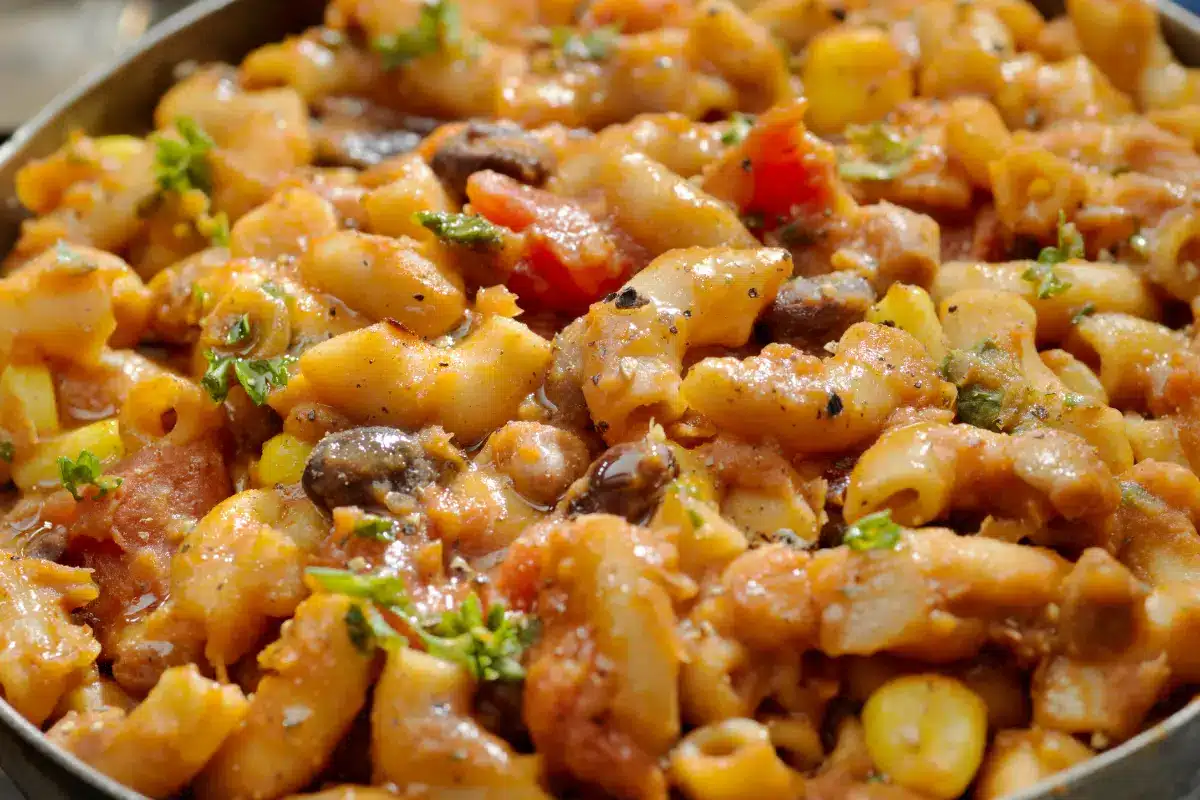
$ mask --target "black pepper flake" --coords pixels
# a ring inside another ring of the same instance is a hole
[[[754,287],[749,288],[747,293],[750,298],[758,298],[759,294],[758,290]]]
[[[413,299],[417,301],[418,302],[423,302],[425,298],[423,294],[413,294]]]
[[[838,22],[844,22],[848,14],[844,8],[833,8],[829,10],[831,14]]]
[[[592,376],[591,381],[594,386],[598,386],[600,381],[600,376],[597,374]]]
[[[740,166],[743,171],[748,172],[752,171],[752,162],[750,158],[744,158],[741,162]]]
[[[601,434],[605,433],[609,430],[610,424],[604,421],[596,422],[596,428]]]
[[[841,413],[844,408],[843,401],[837,393],[831,393],[826,408],[826,412],[831,419]]]
[[[887,327],[893,328],[897,327],[895,321],[891,320],[884,320],[879,323],[880,324]]]
[[[449,366],[449,362],[441,361],[438,362],[439,367],[447,367]]]
[[[331,307],[329,310],[329,316],[332,317],[336,317],[337,315],[337,311],[336,307]]]
[[[678,334],[678,328],[673,324],[668,327],[669,334],[676,335]]]
[[[615,307],[622,310],[634,309],[649,304],[649,300],[639,295],[636,289],[630,286],[627,286],[615,295]]]
[[[692,313],[690,309],[688,310],[684,310],[683,312],[683,316],[690,319],[692,317]]]
[[[947,308],[948,313],[954,313],[958,310],[958,306],[956,305],[952,305]]]

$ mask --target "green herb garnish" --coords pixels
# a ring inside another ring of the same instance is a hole
[[[211,189],[211,171],[206,154],[215,146],[213,140],[190,117],[178,117],[175,122],[175,126],[183,140],[161,136],[157,138],[154,171],[156,181],[160,191],[182,193],[195,188],[208,193]]]
[[[412,60],[459,47],[462,41],[461,18],[458,6],[449,0],[434,0],[421,5],[417,24],[408,30],[381,36],[375,39],[372,44],[374,51],[380,55],[385,69],[389,70],[397,68]]]
[[[1060,210],[1058,215],[1057,244],[1043,248],[1039,254],[1036,263],[1028,268],[1022,275],[1023,279],[1035,285],[1038,299],[1044,299],[1062,293],[1071,287],[1071,283],[1063,280],[1055,273],[1053,266],[1072,260],[1083,258],[1085,253],[1083,240],[1075,225],[1066,221],[1064,212]]]
[[[1093,302],[1088,301],[1077,311],[1073,315],[1071,321],[1071,325],[1077,325],[1085,318],[1094,314],[1097,310],[1096,306]]]
[[[1000,421],[1004,395],[1001,389],[989,389],[978,384],[967,383],[959,388],[957,403],[958,418],[963,422],[984,429],[996,431],[1000,430]]]
[[[311,578],[323,589],[327,592],[365,599],[383,606],[401,609],[407,608],[409,603],[404,579],[397,575],[362,574],[340,569],[317,567],[311,567],[306,570],[306,575]]]
[[[846,138],[864,151],[867,158],[843,161],[839,160],[838,170],[839,176],[847,180],[880,181],[891,181],[905,173],[911,168],[911,159],[920,144],[920,138],[906,139],[891,126],[876,122],[869,125],[851,125],[846,128]]]
[[[721,142],[726,145],[737,145],[745,140],[752,128],[755,121],[755,116],[735,111],[729,118],[729,126],[721,136]]]
[[[414,214],[413,219],[436,235],[439,239],[454,244],[474,248],[496,248],[503,242],[503,229],[480,216],[456,213],[421,211]]]
[[[289,375],[286,367],[295,361],[294,357],[285,355],[270,359],[254,360],[220,355],[212,351],[204,353],[209,366],[200,382],[215,403],[225,402],[230,388],[230,369],[255,405],[263,405],[272,388],[287,386]]]
[[[123,478],[103,475],[103,466],[95,454],[88,450],[82,450],[75,461],[67,457],[59,457],[57,461],[61,483],[77,502],[82,499],[81,488],[88,485],[95,486],[98,490],[93,496],[93,500],[102,498],[122,485]]]
[[[15,457],[15,447],[12,441],[0,442],[0,461],[11,463]]]
[[[891,520],[891,510],[884,510],[867,515],[849,526],[843,535],[843,543],[852,550],[861,551],[884,549],[894,549],[898,546],[903,528]]]
[[[485,617],[479,597],[473,593],[454,612],[444,612],[441,620],[427,630],[420,630],[419,635],[429,653],[443,659],[463,664],[477,681],[518,681],[524,678],[524,670],[520,663],[520,655],[536,637],[536,628],[525,615],[507,612],[502,605],[492,604]]]
[[[251,326],[248,314],[243,314],[235,320],[228,330],[225,337],[224,341],[226,345],[235,345],[250,337],[251,333]]]
[[[358,518],[353,529],[354,536],[387,542],[395,541],[394,531],[395,523],[390,519],[375,515],[366,514]]]

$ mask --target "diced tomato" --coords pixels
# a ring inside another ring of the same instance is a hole
[[[481,171],[472,175],[467,184],[467,196],[473,210],[494,223],[524,234],[524,250],[506,285],[517,294],[525,309],[580,313],[592,303],[620,287],[632,273],[639,262],[637,248],[607,221],[599,221],[576,202],[523,184],[507,176],[491,171]]]
[[[716,196],[735,203],[743,214],[763,217],[763,229],[769,230],[792,218],[835,208],[847,198],[836,177],[836,157],[832,147],[807,131],[803,123],[806,101],[799,101],[774,107],[758,118],[743,142],[726,153],[705,179],[704,188]]]

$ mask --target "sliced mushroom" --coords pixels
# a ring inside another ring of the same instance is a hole
[[[835,272],[830,274],[795,278],[784,284],[772,305],[763,316],[759,324],[761,334],[769,341],[789,344],[814,355],[825,355],[824,346],[831,341],[837,341],[850,326],[862,320],[877,296],[866,278],[852,272]]]
[[[322,439],[311,452],[302,479],[303,489],[314,503],[328,510],[343,506],[382,507],[391,493],[413,494],[422,487],[438,481],[448,467],[446,463],[430,457],[417,437],[398,429],[378,426],[355,428],[331,434]]]
[[[484,170],[492,170],[532,186],[541,186],[555,167],[555,156],[544,144],[513,123],[470,122],[459,132],[447,138],[440,146],[431,160],[432,169],[449,189],[460,197],[465,195],[467,180],[473,173]]]
[[[661,442],[646,439],[641,441],[618,444],[605,451],[592,465],[566,504],[568,516],[596,513],[605,513],[620,516],[635,524],[643,523],[657,508],[667,485],[680,474],[676,459],[668,446]]]

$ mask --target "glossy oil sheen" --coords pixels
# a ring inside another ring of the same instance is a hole
[[[171,85],[175,66],[186,61],[237,61],[255,47],[319,23],[326,0],[203,0],[157,27],[138,47],[51,104],[0,149],[0,253],[12,246],[24,216],[14,195],[15,172],[30,159],[46,156],[59,147],[71,130],[82,129],[94,134],[137,133],[149,129],[153,109],[163,92]],[[1200,794],[1200,701],[1186,707],[1167,720],[1115,748],[1059,774],[1010,800],[1183,800]],[[139,800],[142,796],[119,785],[47,742],[41,732],[0,700],[0,766],[32,800]],[[1172,4],[1160,2],[1167,41],[1186,65],[1200,65],[1200,19]],[[1063,3],[1033,1],[1048,16],[1062,13]]]

